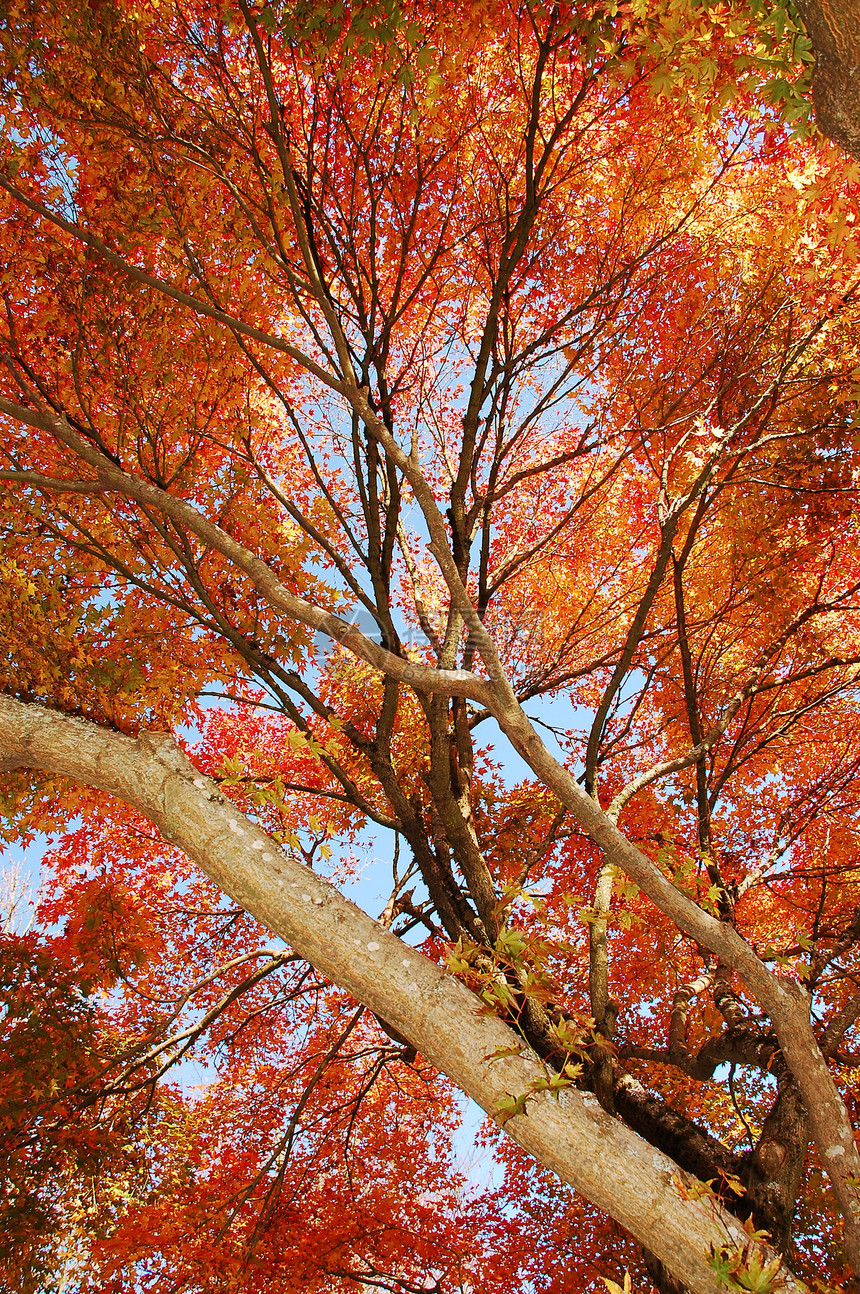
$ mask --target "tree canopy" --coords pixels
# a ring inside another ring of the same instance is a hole
[[[0,764],[7,842],[50,838],[36,924],[0,938],[0,1225],[8,1290],[270,1294],[376,1288],[397,1294],[655,1289],[664,1294],[844,1289],[860,1272],[860,1158],[855,1141],[860,1059],[860,559],[857,542],[860,261],[857,163],[816,134],[808,114],[815,6],[771,3],[315,0],[6,0],[0,46],[3,97],[0,530]],[[481,1105],[492,1174],[471,1171],[462,1153],[462,1092]]]

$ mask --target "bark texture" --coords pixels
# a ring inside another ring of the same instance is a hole
[[[166,733],[144,734],[137,740],[40,706],[0,697],[0,767],[42,769],[93,786],[130,804],[148,818],[168,841],[185,851],[212,880],[322,972],[370,1008],[494,1116],[508,1097],[523,1095],[546,1071],[530,1053],[498,1056],[498,1051],[516,1046],[517,1038],[503,1022],[481,1013],[476,999],[463,985],[377,923],[311,871],[282,852],[272,840],[219,793],[216,784],[201,774]],[[505,1130],[539,1160],[625,1226],[675,1278],[695,1294],[717,1294],[722,1288],[711,1261],[721,1250],[750,1251],[749,1236],[713,1197],[696,1198],[695,1184],[673,1162],[604,1112],[595,1098],[568,1088],[555,1099],[544,1092],[530,1098],[525,1113],[506,1120]],[[783,1294],[800,1294],[802,1287],[785,1267],[780,1272]]]
[[[816,65],[813,83],[813,98],[817,125],[823,133],[860,160],[860,0],[797,0],[797,7],[812,42],[816,58]]]

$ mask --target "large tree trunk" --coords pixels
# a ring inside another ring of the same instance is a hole
[[[527,1095],[547,1073],[533,1055],[519,1051],[517,1038],[503,1022],[483,1013],[476,998],[453,977],[379,925],[318,876],[288,856],[196,769],[167,734],[143,734],[138,740],[42,707],[2,697],[0,701],[0,769],[35,768],[66,776],[120,798],[146,816],[169,842],[184,851],[212,880],[334,982],[345,988],[412,1044],[489,1113],[497,1117],[511,1099]],[[529,1097],[525,1110],[505,1120],[505,1130],[535,1157],[620,1222],[692,1294],[718,1294],[723,1288],[713,1264],[721,1252],[758,1252],[768,1262],[774,1255],[752,1244],[738,1222],[669,1159],[603,1111],[595,1098],[567,1087],[555,1099],[545,1091]],[[801,1286],[784,1267],[780,1270],[782,1294],[801,1294]]]
[[[814,47],[816,63],[813,85],[813,96],[816,122],[822,132],[860,160],[860,0],[797,0],[797,7]]]

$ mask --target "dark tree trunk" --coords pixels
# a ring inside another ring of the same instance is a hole
[[[816,123],[822,132],[860,160],[860,0],[796,0],[798,10],[812,42],[816,57],[816,67],[813,82],[813,95]]]
[[[750,1160],[747,1179],[747,1188],[753,1207],[753,1214],[757,1224],[769,1232],[776,1248],[785,1254],[790,1248],[791,1227],[809,1142],[807,1116],[794,1083],[786,1076],[780,1083],[779,1094],[772,1110],[763,1124],[761,1135]]]

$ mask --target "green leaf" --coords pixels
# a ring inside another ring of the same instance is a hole
[[[529,1096],[528,1092],[515,1097],[508,1094],[502,1099],[491,1117],[502,1127],[511,1118],[524,1114]]]

